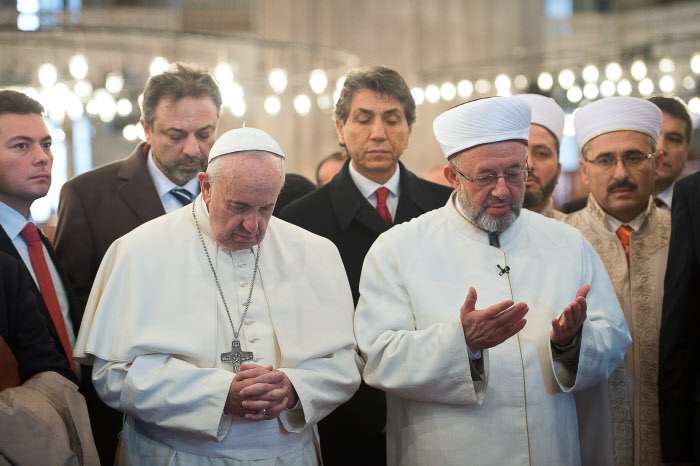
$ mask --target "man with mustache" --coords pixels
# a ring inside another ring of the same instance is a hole
[[[663,298],[664,280],[670,234],[670,217],[668,211],[656,207],[652,197],[655,175],[660,161],[655,152],[662,120],[661,112],[652,102],[632,97],[610,97],[589,104],[573,114],[576,136],[581,152],[580,170],[583,182],[590,190],[587,207],[570,215],[564,220],[579,229],[595,248],[605,264],[626,318],[633,340],[631,350],[626,354],[624,370],[616,371],[610,379],[608,393],[610,400],[613,425],[615,460],[617,465],[657,465],[661,462],[657,391],[659,325]]]
[[[522,94],[515,96],[526,102],[531,107],[532,119],[528,135],[528,176],[523,207],[551,218],[562,220],[565,215],[554,208],[552,194],[556,186],[561,170],[561,166],[558,160],[559,154],[559,147],[562,140],[565,114],[559,105],[551,98],[536,94]]]
[[[622,360],[630,339],[622,313],[601,260],[581,234],[567,225],[521,208],[527,175],[526,162],[530,109],[524,101],[513,97],[493,97],[467,102],[444,112],[433,121],[434,133],[449,163],[444,173],[456,191],[446,205],[387,231],[378,238],[364,260],[354,331],[365,363],[363,375],[368,384],[387,392],[387,439],[388,463],[393,466],[451,465],[581,465],[574,394],[606,378]]]
[[[207,72],[176,63],[170,70],[150,78],[146,84],[143,94],[141,123],[147,140],[139,144],[130,156],[80,175],[69,181],[62,188],[55,242],[57,256],[75,290],[82,311],[85,306],[98,268],[106,251],[112,242],[145,222],[188,204],[200,192],[196,174],[206,169],[208,153],[214,142],[221,103],[221,96],[215,81]],[[122,424],[121,415],[103,404],[94,393],[87,394],[99,454],[103,463],[112,464],[117,437]]]

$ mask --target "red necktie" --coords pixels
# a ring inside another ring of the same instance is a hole
[[[616,230],[616,234],[620,241],[623,247],[626,256],[629,261],[629,253],[630,239],[633,229],[628,225],[622,225]]]
[[[72,355],[72,349],[55,289],[48,267],[45,257],[40,237],[34,224],[30,222],[25,225],[20,234],[27,244],[31,263],[33,270],[38,282],[41,294],[55,328],[58,334],[61,344],[70,364],[71,368],[76,372],[76,367]]]
[[[382,220],[388,225],[392,225],[393,221],[390,213],[386,204],[386,201],[389,194],[389,189],[385,187],[379,187],[375,192],[377,199],[376,211]]]

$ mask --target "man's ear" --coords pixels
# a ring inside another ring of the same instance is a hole
[[[445,178],[455,190],[458,188],[458,182],[457,177],[458,175],[450,163],[447,163],[443,168],[443,174]]]
[[[143,117],[141,117],[139,121],[143,128],[146,140],[147,143],[151,144],[152,134],[152,128],[148,125]]]
[[[343,132],[344,124],[341,120],[337,119],[336,118],[335,123],[336,131],[338,139],[339,144],[344,147],[345,147],[345,141]]]

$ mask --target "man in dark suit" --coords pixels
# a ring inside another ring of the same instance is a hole
[[[105,253],[112,242],[145,222],[189,203],[199,192],[197,173],[205,170],[209,151],[214,142],[222,98],[215,82],[207,72],[177,64],[167,72],[151,77],[146,84],[143,95],[141,123],[146,136],[146,142],[139,144],[129,157],[85,173],[67,182],[62,188],[55,242],[57,257],[73,286],[82,310],[86,304],[94,278]],[[106,406],[93,393],[94,399],[87,395],[98,451],[103,463],[112,464],[118,433],[121,429],[121,414]]]
[[[700,294],[697,289],[700,278],[700,182],[700,172],[677,182],[673,192],[672,215],[672,226],[667,269],[665,277],[665,287],[660,334],[659,389],[660,426],[663,463],[674,464],[696,464],[700,459]]]
[[[451,189],[421,179],[406,169],[398,160],[406,148],[415,118],[415,104],[406,83],[396,71],[377,66],[348,73],[335,110],[335,122],[339,141],[350,157],[341,170],[328,184],[294,202],[282,210],[279,217],[329,239],[338,247],[348,276],[354,300],[357,305],[360,274],[365,255],[377,237],[393,225],[409,220],[433,209],[443,206],[451,193]],[[326,466],[345,465],[386,465],[386,449],[384,431],[386,408],[384,392],[370,388],[363,383],[354,397],[331,414],[319,424],[323,461]]]
[[[0,93],[0,227],[0,250],[21,261],[33,279],[31,289],[58,351],[66,357],[73,370],[78,371],[72,359],[72,348],[82,315],[82,309],[73,302],[70,290],[54,257],[53,249],[47,238],[39,231],[31,220],[30,209],[33,202],[47,194],[51,181],[51,168],[53,159],[51,151],[51,137],[42,117],[43,107],[33,99],[18,92],[3,89]]]

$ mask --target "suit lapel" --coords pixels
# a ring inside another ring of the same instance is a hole
[[[53,263],[57,271],[66,294],[69,308],[69,314],[73,327],[76,338],[82,319],[82,312],[81,308],[78,304],[74,295],[72,289],[56,259],[54,250],[52,245],[48,238],[43,233],[40,228],[38,229],[41,240],[48,252],[50,259]]]
[[[12,256],[24,264],[21,257],[13,243],[5,231],[4,228],[0,227],[0,250]]]
[[[147,167],[148,145],[141,143],[129,157],[122,166],[117,175],[119,181],[118,190],[119,195],[125,203],[139,218],[142,222],[146,222],[165,213],[164,209],[156,190]]]
[[[332,206],[338,222],[342,230],[346,230],[354,220],[377,234],[387,231],[388,227],[379,216],[373,207],[362,194],[353,182],[349,172],[349,159],[338,174],[333,179],[329,185],[329,192]]]

